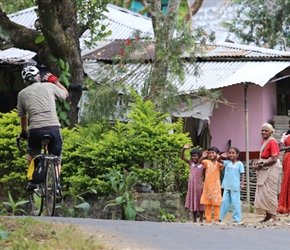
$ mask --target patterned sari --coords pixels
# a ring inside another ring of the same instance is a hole
[[[284,214],[288,214],[290,211],[290,152],[285,152],[284,156],[283,157],[283,176],[281,189],[279,198],[278,207],[278,212]],[[290,146],[290,136],[289,136],[285,139],[284,144],[286,146]]]

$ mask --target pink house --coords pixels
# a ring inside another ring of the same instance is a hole
[[[224,98],[230,103],[236,104],[233,106],[223,104],[219,104],[219,107],[213,109],[205,115],[201,114],[202,111],[195,108],[192,110],[181,110],[180,114],[174,113],[173,117],[183,117],[185,121],[185,131],[190,133],[194,145],[199,145],[205,149],[211,145],[218,147],[220,151],[224,151],[228,149],[229,145],[239,148],[244,157],[248,151],[249,159],[257,159],[259,154],[261,139],[260,131],[261,125],[265,122],[273,123],[274,116],[279,115],[287,116],[290,108],[290,97],[288,103],[282,101],[287,99],[290,93],[290,52],[285,52],[257,47],[224,42],[217,42],[214,44],[208,44],[205,48],[205,54],[199,58],[197,64],[200,69],[200,75],[196,77],[193,73],[194,66],[187,64],[187,73],[183,83],[176,83],[179,89],[180,94],[183,95],[195,93],[201,87],[211,90],[221,90]],[[88,75],[93,78],[98,75],[96,71],[99,62],[109,64],[114,55],[118,55],[121,47],[125,41],[117,40],[84,56],[84,68]],[[134,78],[128,79],[127,84],[142,81],[145,75],[137,70],[134,71]],[[152,43],[149,47],[150,53],[144,51],[143,58],[149,60],[153,60],[155,47]],[[201,133],[201,124],[208,131],[205,133]],[[247,103],[248,108],[245,112],[245,103]],[[203,120],[208,120],[208,123],[204,123]],[[208,139],[211,135],[211,141]],[[144,70],[145,66],[140,69]]]
[[[222,105],[218,108],[214,110],[210,120],[209,128],[212,137],[211,144],[217,146],[221,151],[225,151],[229,146],[229,139],[232,146],[239,148],[243,155],[246,151],[246,136],[245,107],[244,84],[237,84],[232,86],[226,87],[223,90],[223,95],[228,101],[236,104],[234,110],[231,106]],[[258,159],[261,143],[261,136],[260,131],[261,125],[265,122],[269,122],[273,124],[273,119],[274,115],[277,115],[277,87],[276,83],[269,83],[262,87],[252,84],[248,84],[248,127],[249,139],[248,137],[250,159]]]

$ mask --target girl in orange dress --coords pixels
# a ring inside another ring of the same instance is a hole
[[[215,147],[210,147],[208,150],[204,151],[201,158],[200,157],[200,162],[206,169],[204,186],[202,195],[200,203],[205,205],[205,212],[206,222],[212,222],[212,208],[214,208],[214,221],[217,222],[219,221],[220,211],[220,207],[222,198],[221,191],[220,172],[224,167],[218,160],[219,154],[218,156],[219,150]]]

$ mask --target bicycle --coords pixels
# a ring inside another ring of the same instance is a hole
[[[43,135],[41,139],[42,141],[42,149],[40,154],[44,159],[44,165],[46,173],[45,174],[45,178],[43,182],[39,184],[37,184],[33,191],[29,192],[29,202],[31,207],[32,215],[36,216],[40,216],[44,212],[45,215],[52,216],[54,215],[56,204],[56,200],[60,198],[59,195],[57,198],[57,189],[59,185],[56,172],[57,170],[56,166],[58,165],[58,156],[53,156],[55,155],[48,154],[48,145],[52,138],[50,135]],[[20,138],[19,134],[16,138],[17,144],[18,149],[20,150]]]

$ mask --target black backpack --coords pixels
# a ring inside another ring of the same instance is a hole
[[[44,182],[46,175],[46,171],[44,162],[46,161],[42,155],[38,155],[32,159],[28,169],[27,177],[29,181],[33,182],[31,183],[39,184],[43,182]]]

